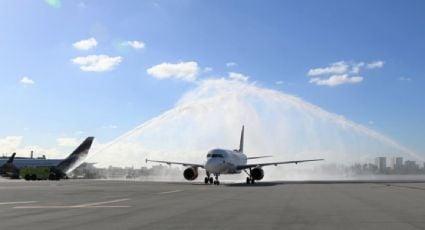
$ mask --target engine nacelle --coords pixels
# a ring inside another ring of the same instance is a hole
[[[198,176],[198,169],[195,167],[189,167],[184,170],[183,175],[185,179],[190,181],[195,180]]]
[[[259,180],[263,179],[264,175],[264,173],[263,169],[259,167],[256,167],[252,169],[251,172],[251,177],[255,180]]]

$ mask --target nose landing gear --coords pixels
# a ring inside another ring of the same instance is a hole
[[[208,184],[214,184],[212,183],[216,184],[213,178],[214,177],[211,177],[209,172],[206,173],[207,175],[204,180],[205,185],[206,184],[210,183]]]
[[[204,178],[204,183],[206,184],[210,184],[219,185],[220,183],[218,179],[218,176],[220,175],[216,174],[215,175],[215,181],[212,176],[211,177],[209,172],[207,172],[207,177]]]

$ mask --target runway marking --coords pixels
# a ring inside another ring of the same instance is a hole
[[[181,192],[184,190],[175,190],[171,191],[160,192],[157,194],[161,194],[159,195],[174,193]]]
[[[132,206],[81,206],[83,207],[75,206],[18,206],[16,207],[12,207],[15,209],[71,209],[88,208],[128,208]]]
[[[391,187],[405,188],[409,189],[424,190],[425,190],[425,188],[421,187],[411,186],[400,185],[390,184],[386,184],[386,186]]]
[[[84,208],[128,208],[132,206],[128,206],[116,205],[118,206],[102,205],[104,204],[108,204],[125,201],[130,200],[128,199],[116,199],[118,200],[104,201],[102,202],[88,203],[77,205],[72,205],[68,206],[64,205],[52,206],[17,206],[13,208],[16,209],[65,209]]]
[[[73,206],[76,207],[81,207],[96,206],[104,204],[108,204],[113,203],[125,201],[130,200],[128,199],[116,199],[118,200],[105,201],[103,202],[89,203],[78,205]]]
[[[24,204],[35,203],[39,201],[17,201],[15,202],[0,202],[0,205],[17,204]]]

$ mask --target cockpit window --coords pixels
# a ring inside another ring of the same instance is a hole
[[[207,154],[207,158],[224,158],[223,154],[213,154],[209,153],[211,154]]]

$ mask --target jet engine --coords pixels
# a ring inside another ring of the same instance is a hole
[[[263,179],[264,175],[264,172],[262,168],[260,167],[256,167],[252,169],[251,172],[251,177],[255,180],[259,180]]]
[[[185,179],[190,181],[195,180],[198,176],[198,171],[197,167],[189,167],[184,170],[183,175]]]

